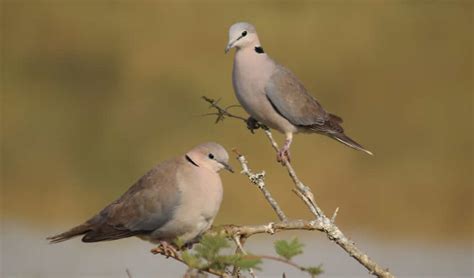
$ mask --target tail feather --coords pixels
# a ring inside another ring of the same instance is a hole
[[[374,154],[370,151],[366,149],[361,145],[349,137],[342,133],[335,133],[333,134],[328,134],[330,137],[352,148],[366,153],[370,155],[372,155]]]
[[[91,228],[90,224],[86,223],[81,225],[80,225],[60,234],[52,236],[47,238],[50,242],[51,243],[57,243],[68,240],[74,237],[82,235],[90,231],[92,229]]]

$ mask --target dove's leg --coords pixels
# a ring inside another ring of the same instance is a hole
[[[281,163],[282,163],[283,166],[286,162],[290,162],[291,158],[290,157],[290,153],[289,149],[292,142],[293,133],[286,133],[286,138],[285,142],[283,146],[278,152],[277,157],[277,161]]]

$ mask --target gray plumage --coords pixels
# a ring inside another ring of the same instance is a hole
[[[223,192],[221,181],[218,172],[224,168],[233,171],[228,164],[228,155],[224,148],[218,144],[210,142],[197,146],[185,154],[157,165],[142,177],[119,198],[107,206],[96,215],[84,223],[65,232],[48,238],[52,244],[78,236],[83,235],[82,242],[94,242],[108,240],[114,240],[134,236],[156,243],[164,241],[170,243],[179,237],[183,242],[190,242],[197,238],[210,227],[219,209]]]
[[[324,134],[355,149],[371,154],[372,153],[344,134],[344,130],[341,126],[342,118],[327,112],[321,105],[306,89],[298,78],[288,69],[272,60],[263,50],[254,26],[248,23],[236,23],[229,28],[229,42],[226,48],[226,52],[232,48],[236,48],[233,69],[233,84],[237,99],[248,113],[255,119],[269,127],[278,130],[286,135],[286,141],[282,149],[279,153],[279,160],[289,159],[289,149],[292,139],[292,135],[299,132]]]

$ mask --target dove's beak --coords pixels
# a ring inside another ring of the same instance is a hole
[[[225,49],[225,53],[226,53],[235,46],[236,42],[242,38],[243,37],[242,35],[240,36],[234,40],[230,41],[229,42]]]
[[[234,173],[234,171],[232,167],[227,163],[220,161],[218,161],[219,163],[223,165],[225,169],[232,173]]]
[[[235,41],[230,42],[228,45],[227,45],[225,49],[225,53],[228,53],[234,46]]]

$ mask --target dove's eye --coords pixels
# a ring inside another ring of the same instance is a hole
[[[214,159],[214,155],[211,153],[207,156],[211,159]]]
[[[242,37],[246,36],[247,35],[247,31],[243,31],[242,33]]]

